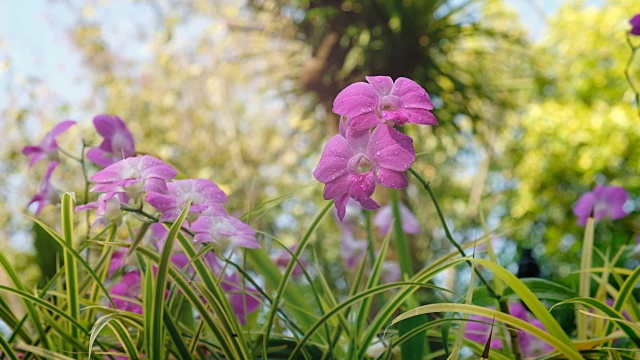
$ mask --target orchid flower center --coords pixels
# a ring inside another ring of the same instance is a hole
[[[365,154],[359,153],[350,159],[348,164],[348,168],[355,172],[359,174],[367,173],[372,170],[372,162]]]
[[[380,102],[380,110],[385,111],[395,110],[401,107],[402,100],[398,96],[392,95],[388,95],[384,97],[383,97]]]

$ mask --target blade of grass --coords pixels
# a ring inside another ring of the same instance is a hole
[[[391,232],[388,232],[382,242],[378,255],[373,264],[365,289],[370,289],[378,285],[381,273],[382,273],[382,267],[389,247],[391,236]],[[367,321],[372,304],[373,298],[365,298],[362,303],[357,318],[357,329],[356,334],[361,335],[366,327]]]
[[[222,325],[223,333],[237,357],[242,358],[251,358],[244,336],[244,331],[230,305],[225,292],[219,285],[219,280],[212,270],[210,265],[205,262],[202,257],[197,256],[198,252],[195,249],[191,241],[179,232],[177,239],[183,252],[190,258],[197,275],[201,282],[193,283],[197,286],[202,285],[204,289],[199,289],[201,294],[205,297],[208,305],[212,307],[214,314],[219,317]]]
[[[640,267],[636,267],[632,273],[627,277],[625,281],[620,288],[618,295],[614,303],[613,308],[615,311],[620,312],[626,302],[634,302],[635,300],[633,297],[633,291],[640,280]],[[613,324],[609,323],[605,331],[605,335],[611,334],[612,330]],[[631,308],[639,308],[636,306],[631,306]]]
[[[382,285],[369,289],[367,289],[347,299],[332,309],[328,311],[306,332],[304,337],[300,340],[290,355],[289,359],[294,359],[301,347],[305,345],[317,330],[321,327],[335,315],[345,310],[353,304],[364,299],[394,288],[403,288],[409,286],[419,288],[421,287],[437,289],[443,291],[448,292],[449,290],[432,285],[419,282],[398,282],[389,284]],[[362,345],[360,351],[366,352],[366,347],[368,347],[368,344]]]
[[[413,260],[411,256],[411,252],[402,225],[402,219],[400,211],[400,204],[398,196],[398,190],[391,190],[391,201],[393,217],[394,220],[393,225],[395,244],[395,249],[398,257],[398,261],[401,271],[401,278],[408,279],[412,277],[414,273],[413,266]],[[417,360],[422,359],[427,347],[428,342],[424,338],[424,334],[417,334],[412,338],[408,340],[401,345],[401,355],[403,360]],[[407,320],[398,325],[398,330],[401,335],[422,324],[427,319],[424,317],[416,317]],[[411,308],[417,306],[417,302],[412,294],[407,299],[406,305]]]
[[[76,251],[59,235],[51,228],[46,224],[39,220],[35,218],[29,218],[33,221],[37,222],[43,229],[49,233],[56,242],[62,246],[64,251],[69,253],[85,270],[90,277],[96,282],[111,305],[115,307],[115,305],[112,300],[109,292],[104,285],[102,281],[98,275],[94,272],[92,268],[80,254]]]
[[[219,318],[216,313],[212,313],[202,301],[200,293],[195,290],[184,278],[182,274],[171,266],[168,269],[169,276],[196,311],[207,325],[212,333],[214,338],[218,340],[219,350],[223,353],[226,358],[233,359],[238,357],[231,340],[232,335],[229,331],[228,324],[224,324],[222,319]],[[155,263],[160,261],[157,253],[141,246],[136,252]]]
[[[38,334],[38,337],[42,343],[42,347],[46,349],[51,348],[49,340],[45,332],[39,312],[35,308],[32,301],[30,301],[28,297],[21,296],[22,303],[25,307],[32,324]],[[0,287],[1,288],[5,288],[9,291],[14,291],[31,296],[31,295],[26,292],[26,289],[13,267],[5,256],[3,252],[0,251],[0,264],[4,269],[11,280],[13,284],[14,288],[6,287]]]
[[[171,340],[171,345],[176,347],[178,358],[183,359],[191,359],[191,354],[188,349],[181,334],[180,333],[176,324],[169,314],[167,308],[163,315],[163,322],[166,328]]]
[[[282,281],[282,275],[279,268],[273,262],[269,257],[265,250],[261,249],[247,249],[245,252],[248,261],[253,268],[257,269],[264,278],[267,288],[271,288],[276,289]],[[282,296],[283,300],[289,304],[296,304],[302,307],[306,307],[304,311],[293,308],[288,309],[295,319],[301,329],[305,329],[311,326],[314,322],[313,310],[307,306],[308,302],[300,288],[293,283],[286,287]],[[273,307],[273,298],[271,300]]]
[[[13,350],[11,346],[6,340],[2,334],[0,332],[0,348],[2,351],[0,354],[3,354],[4,356],[9,358],[9,360],[17,360],[19,359],[15,352]]]
[[[104,282],[108,274],[108,268],[107,264],[110,262],[113,252],[111,246],[102,246],[102,252],[99,260],[94,272],[100,281],[94,281],[89,292],[89,302],[97,303],[100,293],[100,287]],[[114,223],[107,227],[110,230],[107,236],[107,242],[110,243],[114,242],[116,236],[117,228]],[[85,323],[89,323],[94,319],[96,315],[92,308],[85,311],[84,319]],[[81,291],[84,291],[84,284],[81,284]],[[91,277],[84,279],[87,281],[91,281]]]
[[[418,315],[439,312],[459,312],[474,315],[478,315],[490,318],[495,317],[499,321],[529,333],[537,337],[551,345],[569,359],[574,360],[582,360],[584,359],[572,344],[570,340],[568,342],[533,325],[528,322],[510,315],[505,314],[499,311],[474,305],[445,303],[446,304],[433,304],[425,305],[409,311],[393,319],[392,325],[406,318]]]
[[[68,246],[68,251],[66,247],[63,253],[65,273],[66,277],[65,286],[67,298],[67,311],[70,317],[77,321],[80,319],[80,310],[78,282],[78,273],[76,261],[73,255],[75,245],[75,241],[73,211],[73,198],[71,193],[64,193],[62,197],[61,215],[62,231],[65,242]],[[74,339],[78,339],[80,334],[77,327],[70,325],[68,327]],[[79,359],[79,354],[74,353],[74,358]]]
[[[592,298],[583,298],[581,297],[572,299],[556,304],[555,307],[563,304],[572,303],[586,305],[596,309],[604,313],[609,317],[620,321],[612,321],[608,324],[613,328],[614,324],[618,326],[639,349],[640,347],[640,337],[636,333],[632,327],[626,324],[626,321],[621,313],[617,310],[599,301]],[[587,316],[583,314],[579,314],[582,316]],[[608,333],[604,335],[610,335]]]
[[[590,271],[592,264],[593,247],[595,223],[593,217],[589,217],[586,224],[583,240],[582,249],[580,274],[579,283],[579,296],[585,298],[590,297],[590,289],[591,275]],[[587,318],[578,311],[581,307],[576,307],[577,336],[578,340],[587,340]]]
[[[459,354],[462,347],[465,332],[466,328],[466,322],[462,322],[459,327],[457,335],[452,348],[451,353],[447,360],[454,360],[459,358]],[[472,270],[470,274],[470,279],[466,297],[465,304],[472,304],[474,290],[474,271],[475,263],[472,263]],[[462,318],[464,320],[468,319],[468,315],[463,313]],[[447,344],[444,345],[447,346]]]
[[[129,330],[124,325],[124,324],[117,320],[115,320],[108,323],[108,325],[116,336],[121,344],[122,344],[127,356],[130,360],[137,360],[141,357],[134,343]]]
[[[263,358],[267,359],[267,346],[274,320],[275,320],[276,309],[279,305],[282,296],[292,275],[295,264],[294,262],[289,262],[279,283],[276,290],[276,294],[273,300],[273,304],[268,313],[266,318],[265,331],[263,345]],[[310,226],[298,245],[294,254],[296,258],[300,257],[311,237],[316,228],[325,215],[333,205],[333,201],[329,201],[312,222]]]
[[[170,227],[161,252],[161,256],[157,268],[155,276],[155,282],[152,288],[151,304],[145,304],[145,309],[151,310],[150,319],[147,319],[147,314],[145,314],[146,325],[151,326],[146,328],[146,332],[150,333],[148,339],[147,357],[152,360],[160,360],[164,359],[164,332],[165,328],[162,326],[164,317],[165,303],[167,284],[168,271],[173,245],[178,234],[179,233],[189,211],[191,204],[189,200],[176,220]],[[148,281],[145,275],[145,281],[148,286]],[[148,274],[151,269],[147,269]]]
[[[361,347],[359,352],[355,358],[364,358],[366,349],[373,340],[386,325],[390,322],[393,315],[404,303],[407,297],[414,293],[420,286],[407,286],[402,288],[390,299],[383,305],[369,325],[367,330],[360,340]],[[430,264],[418,272],[411,280],[415,283],[423,284],[431,280],[434,276],[447,269],[455,266],[468,260],[468,258],[463,258],[453,259],[460,254],[457,252],[453,253],[435,260]]]
[[[555,319],[530,289],[519,279],[505,268],[488,260],[482,259],[472,259],[472,261],[479,264],[493,272],[494,276],[498,277],[515,292],[530,310],[535,317],[539,320],[549,333],[567,344],[571,344],[571,340],[563,330]],[[572,347],[574,356],[578,352]]]

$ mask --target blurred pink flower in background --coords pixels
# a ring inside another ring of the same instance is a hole
[[[87,158],[98,165],[105,167],[117,162],[128,157],[132,157],[136,155],[134,140],[131,133],[124,122],[118,116],[104,115],[98,115],[92,120],[97,131],[104,139],[98,147],[90,149],[87,153]]]
[[[71,126],[75,125],[75,121],[67,120],[56,125],[52,130],[48,132],[38,145],[34,146],[25,146],[22,150],[22,154],[28,156],[30,159],[29,167],[31,167],[41,160],[48,159],[54,162],[58,163],[58,146],[56,138],[67,130]]]
[[[40,185],[39,192],[34,195],[31,200],[27,206],[29,206],[32,204],[37,204],[34,214],[37,216],[42,210],[46,205],[54,203],[58,201],[59,199],[58,193],[51,183],[51,177],[54,170],[58,164],[57,162],[51,162],[47,167],[44,177]]]
[[[529,333],[518,330],[518,343],[525,359],[536,358],[552,351],[553,347],[545,342]],[[473,322],[467,322],[465,330],[465,338],[483,345],[487,342],[492,327],[491,325],[493,320],[482,316],[475,315],[471,315],[469,320],[476,320]],[[515,317],[532,324],[537,327],[544,330],[544,327],[539,320],[535,319],[531,315],[521,303],[510,303],[509,308],[510,314]],[[499,332],[494,327],[490,347],[493,349],[502,349],[504,345],[502,339],[498,336]]]
[[[640,36],[640,14],[636,14],[629,22],[632,27],[630,31],[630,34]]]
[[[393,220],[393,212],[392,205],[390,204],[384,206],[378,211],[373,220],[373,224],[378,228],[380,233],[384,234],[388,233]],[[420,234],[420,228],[419,223],[415,216],[405,205],[400,203],[399,208],[403,231],[408,234]]]
[[[113,299],[113,301],[117,309],[135,313],[142,314],[142,306],[138,300],[141,294],[141,276],[140,272],[136,270],[131,272],[125,273],[119,281],[112,287],[111,292]]]
[[[276,255],[272,257],[272,262],[282,269],[286,268],[291,260],[293,259],[291,253],[294,253],[298,245],[294,245],[286,249],[281,249]],[[308,263],[305,258],[300,257],[293,269],[292,275],[295,277],[301,276],[303,274],[303,270],[300,265],[301,263],[304,268],[308,267]]]
[[[622,208],[626,202],[628,197],[626,192],[622,187],[597,185],[593,191],[583,194],[577,202],[573,210],[574,215],[578,218],[578,225],[585,225],[589,217],[593,216],[596,221],[603,218],[608,218],[614,220],[625,217],[628,213]]]

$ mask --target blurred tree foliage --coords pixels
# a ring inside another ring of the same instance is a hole
[[[573,260],[578,241],[562,245],[565,233],[582,237],[570,213],[573,202],[597,182],[613,182],[638,191],[638,156],[633,145],[640,135],[630,93],[622,71],[630,53],[624,38],[635,1],[610,1],[597,10],[571,0],[549,21],[548,35],[531,45],[515,13],[499,0],[446,1],[442,0],[254,0],[62,1],[77,21],[68,33],[82,57],[85,75],[81,80],[92,90],[73,104],[61,104],[32,79],[15,84],[5,91],[15,97],[4,111],[3,133],[12,135],[2,147],[5,174],[25,174],[27,161],[17,153],[23,144],[36,141],[53,124],[71,115],[88,114],[63,144],[71,144],[74,135],[91,133],[90,116],[99,113],[116,113],[129,124],[139,149],[163,158],[181,171],[180,177],[203,177],[216,181],[230,196],[231,207],[240,212],[254,211],[248,220],[255,227],[292,244],[317,210],[322,187],[310,177],[326,139],[334,133],[337,117],[329,113],[334,96],[344,87],[369,75],[407,76],[426,87],[435,104],[440,127],[404,127],[414,138],[418,157],[414,167],[431,182],[459,240],[470,241],[482,235],[481,213],[491,229],[515,226],[514,238],[522,243],[549,244],[549,262]],[[423,225],[423,234],[413,240],[418,258],[424,262],[432,253],[449,250],[431,203],[421,189],[413,185],[408,190],[408,199]],[[3,201],[15,209],[26,203],[38,184],[34,179],[18,201],[5,194]],[[5,189],[18,187],[25,175],[0,180]],[[15,210],[5,209],[4,226],[16,220]],[[324,242],[339,241],[333,230],[325,235]],[[86,135],[89,145],[98,144],[97,136]],[[50,206],[42,216],[55,216],[57,210]],[[8,236],[18,227],[3,226]],[[58,174],[58,186],[67,181]],[[513,253],[504,257],[513,262]]]
[[[525,107],[509,116],[500,136],[504,148],[497,160],[500,175],[509,185],[502,215],[518,224],[517,239],[535,246],[540,254],[546,254],[543,258],[547,275],[564,275],[578,267],[582,231],[572,213],[572,208],[580,195],[593,189],[596,184],[613,184],[625,187],[630,193],[631,200],[635,200],[640,189],[640,155],[636,145],[640,139],[640,120],[635,108],[634,97],[624,74],[631,52],[625,40],[629,29],[628,21],[637,11],[637,0],[605,1],[601,7],[588,7],[581,1],[570,1],[549,19],[548,33],[534,48],[536,65],[544,76],[537,81],[533,101]],[[604,251],[614,243],[636,243],[630,232],[638,228],[633,215],[614,224],[601,225],[597,245]],[[618,239],[613,239],[611,231],[606,228],[628,231]]]

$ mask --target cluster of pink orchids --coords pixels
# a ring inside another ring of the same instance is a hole
[[[188,179],[176,180],[177,172],[174,168],[153,156],[136,154],[133,136],[125,124],[118,116],[100,115],[92,119],[96,130],[104,139],[99,146],[88,150],[85,157],[101,169],[89,178],[96,183],[90,191],[100,193],[96,201],[77,206],[75,211],[95,210],[94,226],[123,223],[123,210],[141,210],[147,203],[160,213],[159,222],[175,222],[183,208],[191,203],[184,227],[191,233],[195,243],[213,243],[216,250],[223,252],[230,247],[256,248],[260,246],[255,237],[255,232],[250,226],[228,213],[224,207],[228,196],[213,182],[206,179]],[[30,158],[30,167],[42,160],[49,160],[39,192],[32,198],[30,204],[37,204],[35,211],[36,215],[49,203],[57,202],[57,192],[51,183],[51,176],[60,163],[60,149],[55,139],[76,123],[69,120],[56,125],[37,146],[24,146],[22,153]],[[140,296],[140,270],[125,264],[126,253],[117,251],[113,254],[109,275],[123,273],[119,281],[112,286],[112,294],[118,298],[113,301],[120,309],[140,313],[142,309],[139,302],[130,301]],[[229,292],[230,302],[240,321],[244,322],[246,312],[252,312],[260,305],[255,295],[256,290],[241,283],[237,273],[228,274],[213,252],[207,252],[206,259],[213,271],[221,276],[222,289]],[[163,224],[152,224],[150,242],[161,250],[167,231]],[[188,274],[194,271],[187,267],[189,261],[185,254],[177,252],[172,256],[172,262]]]
[[[377,184],[391,188],[405,188],[409,184],[405,174],[415,159],[415,151],[412,138],[398,131],[394,126],[401,126],[407,123],[427,125],[437,125],[437,120],[431,112],[433,105],[427,92],[414,81],[401,77],[394,82],[389,76],[372,76],[366,78],[367,82],[358,82],[350,85],[337,95],[333,105],[333,112],[341,116],[339,127],[339,134],[333,136],[326,145],[318,165],[312,175],[325,185],[323,196],[325,200],[334,200],[339,220],[344,220],[347,203],[350,198],[358,202],[364,209],[373,210],[381,207],[372,197]]]

